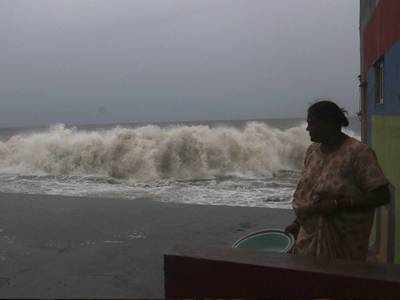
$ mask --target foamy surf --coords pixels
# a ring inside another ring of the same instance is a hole
[[[95,175],[126,179],[136,182],[146,182],[161,179],[181,180],[185,179],[208,178],[230,174],[237,174],[263,176],[285,169],[295,169],[300,167],[305,150],[309,143],[304,126],[295,127],[287,130],[279,130],[262,123],[250,122],[242,129],[224,127],[212,128],[208,126],[175,126],[167,128],[161,128],[157,126],[147,126],[139,128],[118,128],[90,132],[67,128],[63,125],[57,125],[44,132],[13,136],[5,142],[0,142],[0,167],[3,171],[27,174],[38,173],[56,175]]]
[[[175,125],[164,128],[157,126],[147,126],[135,128],[116,127],[112,129],[89,131],[68,128],[61,124],[40,132],[15,135],[0,143],[0,191],[3,192],[134,199],[144,197],[161,201],[200,204],[289,208],[305,152],[310,142],[304,124],[284,130],[274,128],[260,122],[250,122],[239,128],[228,126],[213,127],[202,125],[195,126]]]

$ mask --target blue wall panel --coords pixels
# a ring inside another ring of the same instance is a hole
[[[379,104],[375,103],[375,72],[373,67],[368,70],[368,87],[367,91],[368,99],[368,115],[396,115],[400,114],[400,42],[397,42],[384,56],[385,61],[383,91],[384,89],[384,104]]]
[[[400,113],[400,42],[397,42],[388,52],[385,57],[385,85],[384,96],[388,101],[387,112],[389,113],[391,112]]]
[[[400,40],[385,54],[384,59],[385,60],[384,67],[384,104],[377,104],[375,101],[376,90],[375,89],[375,72],[374,68],[369,68],[367,76],[368,85],[367,88],[367,98],[368,106],[367,110],[368,118],[368,124],[372,124],[371,119],[373,115],[400,115]],[[367,141],[371,146],[371,126],[368,126],[368,136]]]
[[[367,91],[368,97],[368,113],[381,115],[386,114],[400,114],[400,42],[397,42],[384,56],[385,61],[384,66],[384,104],[375,104],[375,73],[374,68],[370,68],[368,72],[368,87]]]

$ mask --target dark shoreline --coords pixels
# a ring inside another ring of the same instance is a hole
[[[279,209],[179,204],[158,202],[150,199],[112,199],[0,193],[0,298],[20,298],[24,297],[45,298],[103,298],[110,297],[159,298],[163,297],[163,259],[162,255],[177,244],[189,244],[195,247],[215,246],[230,247],[235,240],[248,233],[265,228],[282,228],[293,219],[292,211]]]

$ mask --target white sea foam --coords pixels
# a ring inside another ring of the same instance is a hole
[[[164,179],[171,180],[189,180],[201,178],[210,178],[232,174],[241,174],[245,176],[268,176],[280,170],[300,169],[305,151],[310,142],[304,125],[284,130],[277,129],[260,122],[249,122],[243,128],[198,126],[173,126],[166,128],[155,126],[148,126],[137,128],[126,128],[118,127],[109,130],[87,131],[67,128],[63,125],[52,126],[46,131],[22,135],[16,135],[5,141],[0,143],[0,164],[1,172],[14,172],[20,174],[85,175],[97,175],[125,179],[135,182],[145,182]]]
[[[108,130],[85,131],[74,129],[69,129],[62,125],[58,125],[37,133],[15,135],[7,141],[0,142],[0,192],[117,198],[135,199],[144,197],[159,201],[198,204],[290,208],[292,196],[297,182],[305,150],[309,143],[309,138],[304,125],[285,130],[272,128],[260,122],[251,122],[239,128],[226,125],[217,127],[201,126],[175,126],[164,128],[149,126],[138,128],[116,128]],[[345,132],[358,138],[351,130]]]

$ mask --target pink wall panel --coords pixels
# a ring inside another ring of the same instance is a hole
[[[393,45],[400,40],[400,0],[380,0],[378,5],[370,22],[365,27],[363,33],[363,69],[364,76],[377,59],[385,53]]]

